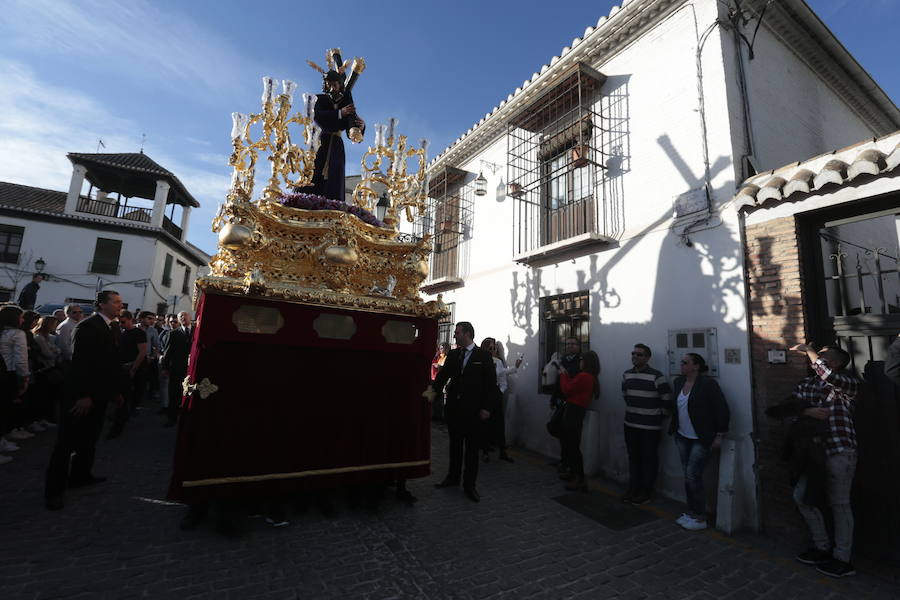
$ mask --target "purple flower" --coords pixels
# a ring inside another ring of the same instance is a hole
[[[364,222],[379,227],[385,227],[384,223],[379,220],[369,211],[355,205],[349,205],[339,201],[323,197],[318,195],[305,193],[293,193],[289,194],[284,194],[279,198],[279,202],[283,205],[288,207],[309,210],[336,210],[346,212],[355,216]]]

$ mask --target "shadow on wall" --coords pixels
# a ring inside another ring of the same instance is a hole
[[[601,154],[603,158],[603,169],[597,169],[598,182],[594,186],[601,188],[601,213],[598,217],[598,225],[603,233],[612,238],[617,238],[623,233],[625,224],[624,211],[624,175],[630,171],[631,161],[629,102],[628,86],[631,75],[615,75],[608,77],[604,85],[601,103]]]
[[[743,304],[744,285],[739,235],[719,222],[699,223],[691,234],[695,239],[688,248],[681,233],[671,230],[664,236],[656,260],[656,279],[639,286],[641,262],[636,249],[647,235],[661,228],[673,215],[667,209],[634,236],[621,242],[617,247],[589,256],[586,267],[575,270],[573,283],[565,289],[553,289],[544,283],[550,263],[511,274],[510,305],[514,325],[527,336],[521,347],[506,341],[510,356],[528,347],[541,348],[540,298],[578,290],[589,291],[591,347],[602,357],[601,397],[586,421],[582,445],[587,471],[621,481],[628,477],[623,430],[624,406],[620,389],[621,373],[630,367],[629,352],[635,342],[656,343],[652,365],[668,375],[667,350],[658,343],[667,339],[667,330],[682,327],[717,327],[720,339],[745,339],[743,311],[735,309]],[[509,440],[548,455],[558,455],[558,443],[545,431],[549,396],[539,393],[539,376],[546,357],[540,356],[537,365],[518,378],[508,421]],[[749,392],[719,377],[732,409],[733,436],[740,438],[737,451],[744,453],[742,461],[752,463],[750,411],[744,404]],[[619,153],[611,155],[603,194],[618,211],[624,204],[623,181],[630,163],[626,109]],[[683,497],[681,466],[672,440],[663,435],[660,476],[656,487],[668,495]],[[646,295],[653,297],[650,321],[634,323],[611,322],[607,313],[631,302],[646,306]],[[695,175],[665,135],[658,140],[682,176],[689,190],[704,186],[705,174]],[[730,167],[730,159],[722,155],[710,167],[711,177]],[[753,494],[754,482],[742,474],[735,484],[744,494]],[[575,255],[555,257],[555,268],[564,268]],[[616,216],[615,226],[623,230],[622,213],[612,210],[607,214]],[[730,183],[715,192],[719,196],[731,195]],[[627,98],[627,77],[617,88]],[[719,234],[702,234],[704,229],[718,228]],[[710,494],[714,496],[716,485],[709,485]],[[712,459],[713,472],[718,461]],[[686,307],[681,317],[679,307]]]

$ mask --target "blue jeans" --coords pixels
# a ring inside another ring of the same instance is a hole
[[[676,432],[675,440],[680,456],[684,473],[686,498],[689,514],[695,517],[705,517],[705,495],[703,483],[703,475],[707,460],[710,453],[710,448],[704,446],[697,440],[684,437]]]

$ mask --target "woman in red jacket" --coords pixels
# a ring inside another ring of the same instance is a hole
[[[580,448],[583,423],[586,410],[594,399],[599,397],[599,379],[600,365],[598,355],[593,351],[587,351],[582,355],[580,367],[582,371],[572,378],[564,369],[560,369],[560,384],[566,403],[562,422],[563,426],[562,447],[564,464],[571,470],[560,477],[570,482],[564,487],[571,491],[587,491],[583,469],[583,458]]]

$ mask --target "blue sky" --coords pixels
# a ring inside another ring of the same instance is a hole
[[[369,64],[354,93],[359,114],[370,124],[395,116],[400,119],[400,130],[412,139],[429,138],[432,156],[443,149],[611,8],[614,2],[523,1],[387,2],[344,1],[320,12],[321,3],[271,0],[267,2],[195,1],[5,0],[0,23],[0,180],[65,191],[72,171],[66,152],[96,152],[98,137],[106,144],[105,152],[136,152],[146,133],[145,153],[180,177],[202,205],[191,217],[189,240],[212,254],[216,241],[208,225],[229,184],[230,113],[257,111],[263,74],[298,82],[300,91],[319,91],[321,78],[305,64],[307,58],[323,65],[326,48],[341,47],[346,57],[363,56]],[[894,58],[900,53],[898,4],[897,0],[808,0],[814,10],[892,98],[900,104],[900,79]],[[352,146],[347,172],[354,172],[362,146]]]

